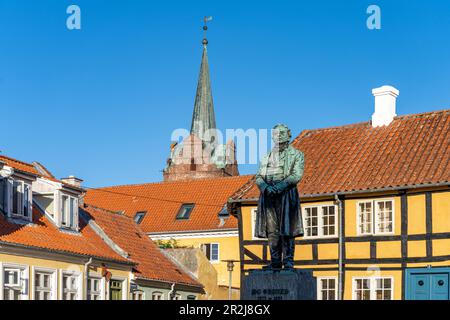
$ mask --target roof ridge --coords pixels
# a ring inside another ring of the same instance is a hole
[[[19,160],[18,159],[3,155],[0,155],[0,158],[5,158],[9,160],[17,162],[31,167],[34,168],[33,164]]]
[[[123,211],[114,211],[99,207],[95,206],[94,205],[85,203],[83,207],[84,208],[89,208],[89,207],[93,209],[98,211],[102,211],[109,214],[114,214],[122,216],[129,218]]]
[[[302,130],[298,136],[291,143],[297,142],[300,138],[304,137],[307,133],[314,132],[319,132],[328,130],[343,129],[348,129],[366,125],[371,123],[370,119],[369,121],[358,122],[354,123],[337,126],[333,126],[320,128],[310,129],[306,129]],[[444,109],[440,110],[437,110],[424,112],[420,113],[400,115],[394,117],[394,120],[398,119],[399,120],[406,118],[421,117],[429,115],[435,115],[446,113],[450,113],[450,109]]]
[[[125,187],[142,186],[157,185],[162,184],[183,183],[190,183],[198,181],[204,181],[217,180],[228,179],[226,180],[248,177],[252,176],[252,173],[247,175],[232,176],[226,177],[214,177],[200,178],[188,180],[183,180],[175,181],[177,180],[169,181],[159,181],[143,183],[125,184],[118,185],[106,186],[95,188],[89,188],[95,190],[103,189],[118,188]]]

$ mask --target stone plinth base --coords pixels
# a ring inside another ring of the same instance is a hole
[[[295,269],[291,271],[286,271],[282,270],[278,271],[254,270],[250,270],[248,275],[244,276],[243,283],[241,287],[241,300],[316,300],[317,291],[316,288],[316,279],[314,278],[311,270],[303,269]]]

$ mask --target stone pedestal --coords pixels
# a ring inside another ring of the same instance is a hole
[[[311,270],[303,269],[295,269],[291,271],[286,271],[282,270],[278,271],[254,270],[250,270],[248,275],[244,276],[243,283],[241,287],[241,300],[316,300],[317,291],[316,286],[316,279],[314,278]]]

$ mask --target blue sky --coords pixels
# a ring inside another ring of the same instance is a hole
[[[397,114],[408,114],[450,108],[450,1],[374,1],[353,0],[345,1],[192,1],[0,0],[0,119],[2,126],[0,149],[2,153],[26,161],[40,161],[59,177],[73,174],[84,179],[86,187],[159,181],[168,155],[171,132],[177,128],[189,128],[201,55],[202,17],[211,14],[214,18],[210,25],[208,50],[216,115],[219,128],[270,128],[277,122],[286,123],[296,136],[301,130],[367,121],[373,112],[372,88],[388,83],[400,89]],[[69,31],[66,27],[66,9],[72,3],[81,7],[82,30]],[[381,7],[382,30],[366,29],[366,9],[371,3]],[[256,167],[241,166],[241,173],[254,173]]]

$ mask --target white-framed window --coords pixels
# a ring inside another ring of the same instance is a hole
[[[61,194],[61,226],[67,228],[74,229],[78,229],[78,198],[64,194]]]
[[[10,198],[10,204],[9,208],[11,217],[17,217],[26,219],[31,220],[32,204],[32,190],[31,186],[23,181],[17,180],[11,180],[10,183],[11,187]]]
[[[28,300],[28,267],[20,265],[12,264],[0,264],[0,285],[1,289],[0,298],[2,300]]]
[[[131,292],[131,299],[134,300],[145,300],[145,296],[144,292],[140,290],[136,290],[136,291]]]
[[[6,178],[0,177],[0,213],[7,214],[8,212],[7,204],[8,192],[8,181]]]
[[[181,295],[180,294],[176,294],[172,296],[171,300],[181,300]]]
[[[188,295],[187,298],[187,300],[197,300],[197,297],[194,295]]]
[[[56,300],[56,290],[57,286],[56,279],[56,270],[48,269],[42,269],[34,269],[34,291],[33,289],[34,296],[34,300]]]
[[[206,243],[201,245],[203,251],[206,256],[211,263],[215,263],[219,262],[219,243]]]
[[[337,300],[337,277],[318,277],[317,280],[317,299],[320,300]]]
[[[255,236],[256,221],[257,213],[257,208],[253,208],[251,211],[252,230],[252,239],[255,240],[260,240],[265,238],[259,238]]]
[[[157,291],[153,291],[155,292],[152,292],[152,300],[163,300],[164,297],[162,292]]]
[[[373,235],[394,234],[394,199],[380,199],[382,200],[377,200],[357,201],[357,235]]]
[[[72,272],[67,272],[63,271],[61,275],[61,296],[62,300],[82,300],[81,293],[81,274]]]
[[[393,277],[380,277],[376,276],[374,277],[354,277],[352,285],[353,287],[353,300],[393,300],[393,290],[394,286],[393,281]]]
[[[303,206],[303,214],[305,234],[305,238],[324,237],[333,237],[337,236],[337,210],[335,205],[325,204],[327,205]]]
[[[87,292],[87,296],[88,300],[103,300],[103,281],[101,277],[89,277],[88,280]]]

